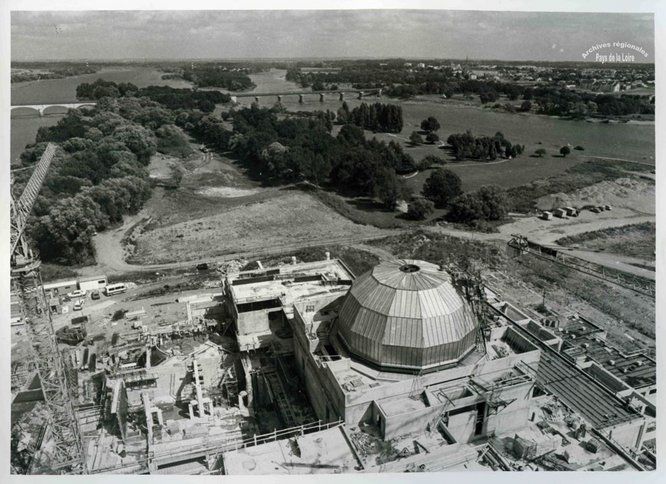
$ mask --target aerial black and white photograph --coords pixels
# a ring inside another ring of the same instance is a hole
[[[109,475],[243,476],[384,473],[483,472],[484,482],[495,471],[616,471],[657,473],[657,258],[657,144],[655,128],[658,2],[643,2],[633,11],[557,11],[557,2],[527,11],[501,1],[503,10],[415,9],[403,8],[236,10],[231,6],[183,10],[145,10],[31,8],[9,2],[3,113],[7,127],[3,178],[4,240],[7,244],[3,332],[6,466],[12,480],[22,475]]]

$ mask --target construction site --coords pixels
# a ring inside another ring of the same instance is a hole
[[[207,475],[286,474],[492,470],[653,470],[656,466],[656,361],[644,351],[614,347],[602,325],[582,315],[539,314],[495,287],[496,280],[456,266],[386,256],[358,275],[342,260],[326,252],[320,259],[304,261],[293,255],[269,261],[233,261],[196,267],[205,275],[182,274],[178,285],[110,281],[104,274],[42,284],[39,263],[24,235],[25,224],[53,155],[53,148],[47,148],[22,196],[12,202],[12,471],[17,474],[182,474]],[[517,255],[535,250],[525,239],[515,238],[506,249]],[[612,275],[593,272],[642,293],[646,288]],[[182,282],[198,276],[197,285]]]

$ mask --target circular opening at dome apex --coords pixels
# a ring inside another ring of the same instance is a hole
[[[412,273],[416,272],[420,270],[420,266],[413,264],[405,264],[399,267],[399,269],[403,272],[408,273]]]

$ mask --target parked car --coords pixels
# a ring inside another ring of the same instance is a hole
[[[83,309],[83,307],[85,300],[83,299],[79,299],[74,303],[73,310],[75,311],[79,311]]]
[[[75,291],[68,293],[67,296],[71,299],[73,299],[83,297],[86,295],[86,291],[84,290],[75,290]]]
[[[204,271],[209,269],[209,267],[207,263],[199,263],[201,264],[197,264],[196,269],[200,271]]]
[[[96,300],[100,299],[100,292],[97,290],[93,290],[91,293],[91,298],[92,300]]]

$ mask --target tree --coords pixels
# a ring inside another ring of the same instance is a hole
[[[440,138],[439,137],[436,133],[432,132],[428,132],[426,135],[425,139],[428,143],[433,144],[439,141]]]
[[[440,129],[440,124],[436,118],[431,116],[422,121],[420,126],[422,130],[429,133],[432,132],[436,131]]]
[[[535,151],[535,155],[539,157],[543,157],[546,153],[546,150],[542,148],[540,148]]]
[[[423,220],[434,211],[434,204],[429,200],[418,198],[409,204],[407,213],[408,217],[414,220]]]
[[[483,215],[486,220],[500,220],[507,216],[508,210],[508,203],[505,192],[499,187],[492,185],[488,186],[483,186],[476,192],[476,196],[481,200],[483,209]]]
[[[343,101],[342,106],[338,109],[337,114],[337,119],[339,123],[344,124],[348,123],[350,120],[350,111],[346,101]]]
[[[375,178],[375,196],[380,199],[383,205],[390,210],[395,210],[399,200],[403,197],[405,190],[404,184],[401,179],[398,178],[394,170],[389,168],[382,168],[377,174]]]
[[[418,132],[414,131],[410,134],[409,140],[411,144],[415,146],[423,143],[423,140],[421,136]]]
[[[417,164],[417,168],[422,171],[427,169],[431,167],[436,164],[440,165],[446,163],[443,159],[433,155],[428,155],[422,160]]]
[[[571,152],[570,148],[567,146],[562,146],[559,151],[562,156],[565,157]]]
[[[128,125],[124,126],[120,126],[113,131],[113,138],[124,143],[137,157],[144,165],[148,165],[150,158],[156,151],[157,142],[153,132],[141,126],[133,125]]]
[[[527,112],[531,111],[532,107],[532,103],[528,100],[524,100],[521,104],[520,109],[521,112]]]
[[[453,199],[462,193],[461,185],[462,185],[460,177],[452,171],[447,169],[438,169],[431,174],[425,181],[423,189],[423,195],[428,199],[434,202],[435,206],[440,208],[444,207]]]
[[[340,130],[337,137],[338,140],[348,144],[359,146],[364,144],[365,140],[364,133],[363,129],[357,126],[349,124],[344,124]]]
[[[498,187],[494,186],[484,186],[475,192],[463,194],[452,201],[450,209],[447,218],[452,221],[465,223],[480,219],[489,220],[487,221],[504,219],[508,211],[508,203],[504,191]]]

